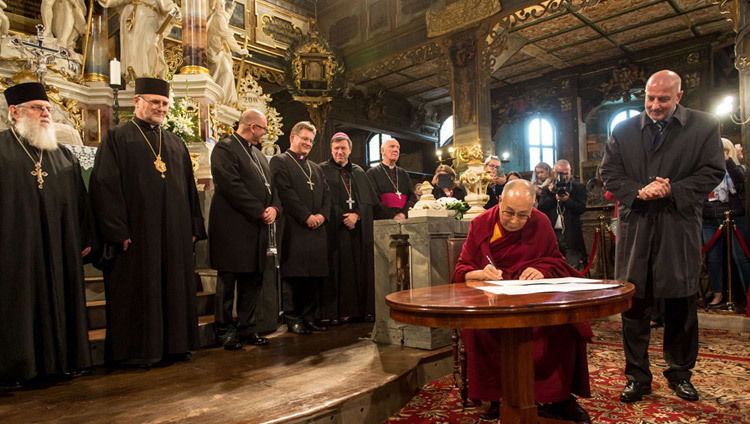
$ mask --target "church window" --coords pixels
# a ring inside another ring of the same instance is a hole
[[[640,114],[639,110],[635,108],[627,108],[629,109],[622,110],[615,114],[612,118],[609,125],[608,131],[608,135],[612,134],[614,128],[621,122],[629,118],[636,116]]]
[[[380,163],[382,159],[381,152],[381,146],[383,142],[392,138],[389,134],[376,133],[369,138],[367,142],[367,157],[368,165],[372,167]]]
[[[536,117],[530,121],[527,128],[528,152],[529,164],[527,169],[532,169],[541,161],[553,166],[556,158],[556,142],[552,125],[547,119],[540,117]]]

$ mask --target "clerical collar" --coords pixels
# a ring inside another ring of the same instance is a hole
[[[252,144],[239,134],[240,133],[235,132],[234,131],[233,136],[237,138],[238,141],[243,144],[249,147],[252,147]]]
[[[160,125],[152,125],[149,123],[139,118],[134,116],[133,119],[134,122],[144,129],[148,129],[154,131],[158,130],[159,126]]]
[[[393,169],[398,165],[394,164],[393,166],[388,165],[383,162],[380,163],[385,166],[386,167],[387,167],[392,170]]]
[[[307,155],[302,155],[295,152],[290,149],[286,150],[296,157],[296,158],[301,161],[306,159],[307,157]]]
[[[334,158],[331,158],[329,159],[332,164],[338,168],[342,168],[350,172],[351,172],[352,168],[352,164],[350,160],[349,162],[347,159],[347,163],[343,165],[343,166],[337,163]]]

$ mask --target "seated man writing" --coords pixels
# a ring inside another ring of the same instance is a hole
[[[555,277],[582,276],[569,265],[559,251],[554,231],[548,218],[533,207],[536,192],[533,185],[525,180],[513,180],[505,185],[498,204],[473,220],[454,274],[455,281],[512,279],[529,280]],[[533,328],[535,393],[539,416],[581,422],[590,422],[590,416],[577,403],[571,392],[583,397],[590,397],[589,377],[585,344],[593,335],[588,323]],[[487,419],[497,419],[499,412],[500,386],[499,373],[493,372],[499,361],[498,333],[494,330],[464,330],[462,334],[467,353],[469,398],[492,402],[490,408],[480,415]]]

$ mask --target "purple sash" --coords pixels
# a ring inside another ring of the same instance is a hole
[[[388,207],[401,209],[405,206],[407,199],[407,195],[401,194],[400,196],[394,193],[384,193],[380,195],[382,203]]]

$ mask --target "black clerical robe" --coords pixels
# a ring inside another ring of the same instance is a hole
[[[381,200],[374,210],[375,219],[391,219],[400,212],[408,217],[408,211],[416,203],[417,199],[410,179],[407,172],[401,167],[395,166],[395,178],[391,176],[390,168],[382,163],[369,169],[366,173],[376,194]],[[389,207],[384,199],[389,193],[392,199],[397,201],[404,197],[406,201],[402,207]],[[397,199],[393,199],[394,194]]]
[[[0,356],[0,382],[24,381],[39,376],[64,373],[89,367],[91,363],[88,337],[81,251],[90,244],[87,199],[78,161],[69,150],[61,146],[57,150],[44,152],[41,165],[44,181],[40,190],[36,176],[30,175],[40,152],[24,141],[24,145],[35,160],[30,159],[10,130],[0,132],[0,236]]]
[[[137,118],[109,130],[98,150],[90,182],[90,187],[99,232],[104,242],[114,245],[117,252],[112,269],[104,272],[107,313],[106,353],[108,360],[144,365],[157,362],[169,354],[179,354],[199,348],[192,236],[205,239],[205,231],[189,155],[186,146],[176,135],[161,129],[161,148],[159,127],[152,127]],[[163,175],[155,168],[155,152],[159,153],[167,168]],[[128,239],[133,240],[127,251],[122,252],[122,242]]]
[[[305,158],[301,160],[291,149],[273,157],[270,162],[273,184],[278,192],[284,212],[284,227],[281,246],[281,273],[283,278],[292,277],[324,277],[328,275],[328,267],[326,225],[322,225],[315,229],[310,229],[305,222],[311,215],[322,214],[326,220],[330,220],[330,193],[322,170],[319,165]],[[313,185],[311,191],[310,181]]]
[[[349,162],[342,167],[332,159],[321,163],[331,195],[331,214],[327,224],[328,256],[330,273],[322,290],[319,310],[321,319],[338,319],[344,317],[360,317],[374,314],[374,284],[373,215],[373,206],[380,203],[363,169],[357,165]],[[344,223],[344,213],[355,212],[359,217],[354,229],[350,230]],[[349,205],[349,191],[354,204]]]
[[[236,273],[255,272],[263,272],[268,242],[268,225],[260,218],[267,207],[275,207],[280,210],[281,204],[276,190],[271,183],[271,174],[267,159],[258,149],[250,147],[237,133],[218,142],[212,151],[211,166],[215,187],[209,215],[209,245],[211,265],[214,269]]]

